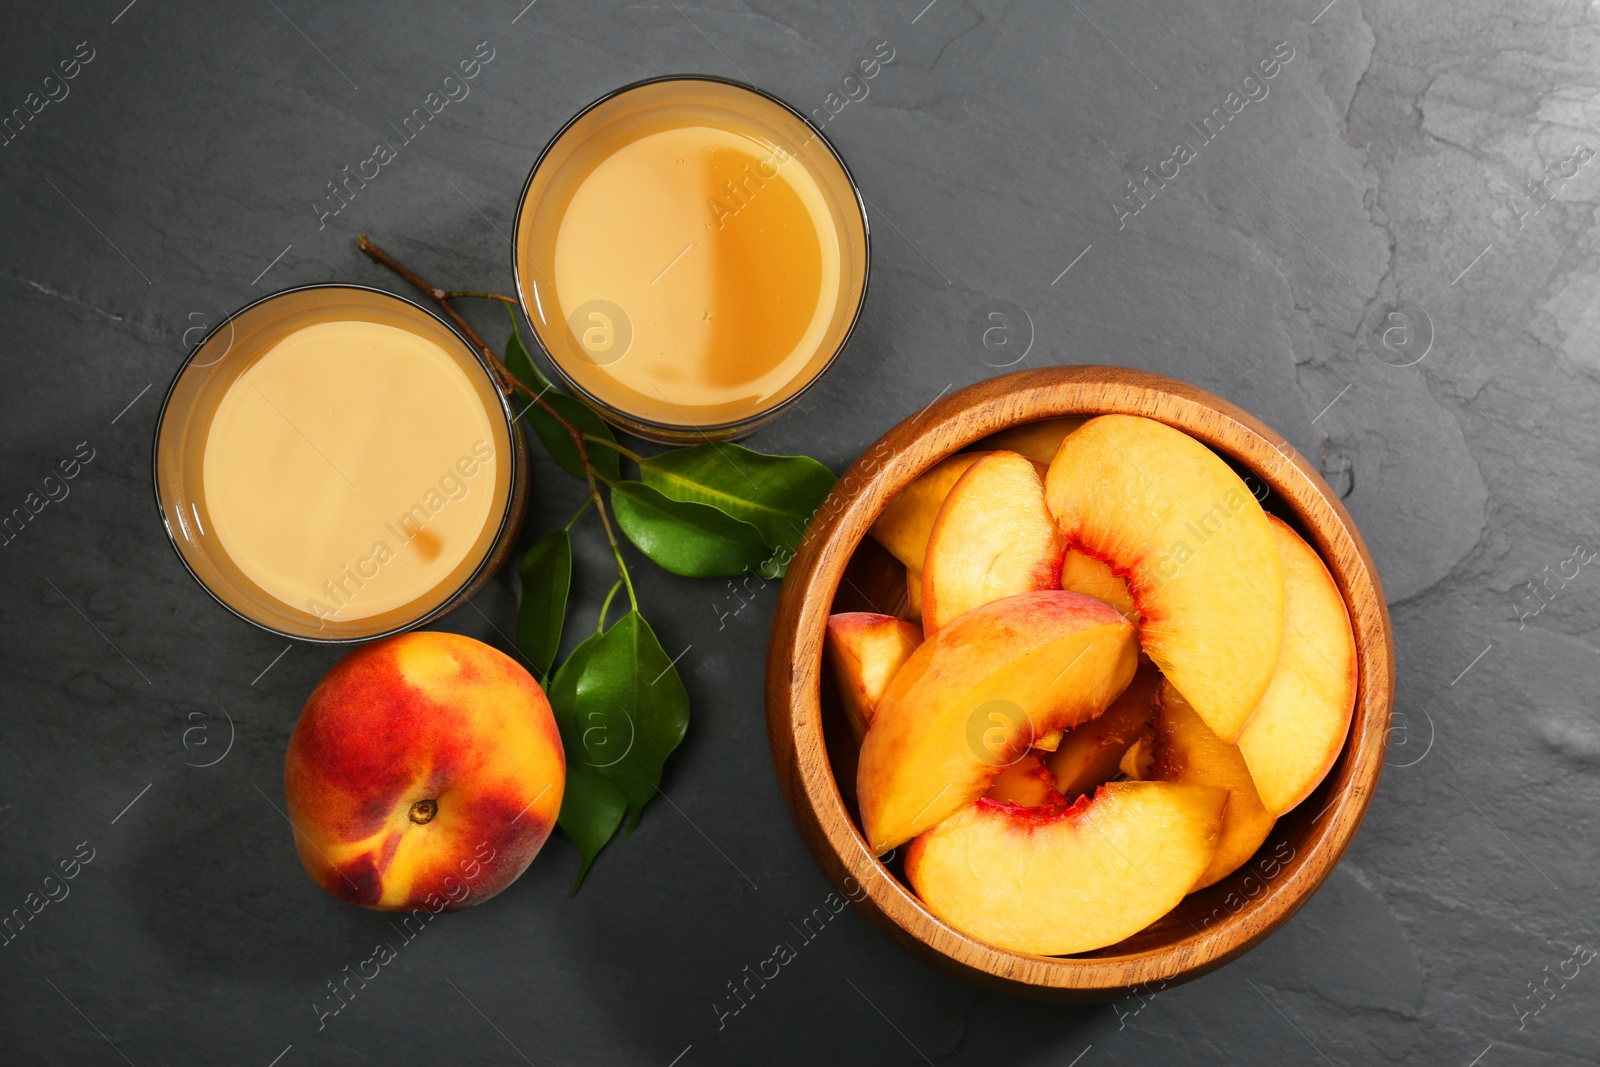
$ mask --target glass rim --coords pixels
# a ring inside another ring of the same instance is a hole
[[[871,283],[872,247],[870,223],[864,196],[845,159],[825,134],[800,111],[776,95],[749,82],[717,75],[686,73],[653,76],[633,81],[599,96],[566,120],[541,148],[523,184],[514,214],[511,263],[517,306],[533,343],[566,385],[600,413],[613,413],[622,422],[650,428],[665,434],[697,434],[710,439],[727,439],[759,428],[806,396],[827,373],[850,343],[861,320]],[[588,114],[619,96],[652,85],[671,82],[707,82],[729,86],[763,98],[793,116],[816,138],[839,167],[854,198],[862,226],[863,244],[862,283],[849,324],[830,356],[803,385],[787,398],[750,416],[730,422],[704,425],[666,422],[633,414],[598,398],[569,375],[544,342],[528,313],[519,259],[522,216],[528,208],[528,194],[546,158],[570,129]]]
[[[410,298],[374,286],[341,282],[317,282],[292,286],[263,295],[229,313],[186,354],[163,395],[153,431],[150,464],[151,489],[168,543],[187,573],[209,597],[233,615],[263,631],[295,641],[332,646],[356,645],[395,636],[437,619],[459,605],[466,591],[474,589],[486,576],[486,569],[499,553],[495,550],[511,525],[518,501],[516,488],[524,461],[517,444],[522,441],[518,420],[487,359],[452,323],[435,311]],[[173,397],[183,376],[192,368],[196,357],[223,329],[257,307],[283,297],[314,290],[358,291],[398,301],[434,320],[459,341],[483,372],[498,400],[512,446],[506,504],[489,549],[471,572],[446,599],[414,620],[369,635],[341,637],[317,637],[289,632],[255,619],[226,601],[201,578],[182,551],[169,523],[162,496],[159,465],[161,436]]]

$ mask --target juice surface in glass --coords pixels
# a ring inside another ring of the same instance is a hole
[[[466,375],[440,346],[396,326],[347,320],[306,326],[278,342],[233,383],[218,404],[205,445],[203,498],[216,538],[247,577],[284,603],[343,620],[363,619],[408,604],[436,586],[459,565],[490,518],[495,459],[489,418]]]
[[[781,105],[750,90],[711,81],[677,80],[644,84],[597,103],[555,141],[533,173],[518,224],[517,268],[525,307],[540,342],[566,377],[601,406],[627,417],[671,427],[721,426],[751,420],[797,394],[826,366],[850,332],[865,287],[866,233],[854,187],[830,148]]]
[[[520,459],[512,410],[480,356],[438,317],[399,297],[358,286],[326,285],[289,290],[257,301],[224,320],[196,349],[172,383],[158,422],[154,459],[156,496],[173,546],[199,582],[236,614],[278,633],[310,640],[348,642],[398,632],[447,610],[478,586],[510,547],[526,491],[527,471]]]

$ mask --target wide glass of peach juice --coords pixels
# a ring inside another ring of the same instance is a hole
[[[869,271],[869,236],[861,199],[840,157],[815,129],[783,102],[742,85],[705,77],[656,79],[624,88],[592,104],[559,132],[535,164],[519,206],[513,254],[519,296],[536,340],[566,382],[614,422],[643,436],[671,442],[736,436],[756,429],[798,398],[824,371],[847,342],[864,299]]]
[[[447,611],[486,577],[510,544],[526,486],[520,434],[487,366],[461,337],[434,315],[402,298],[355,286],[312,286],[270,296],[233,315],[200,344],[172,384],[158,423],[155,451],[155,489],[169,535],[182,561],[213,596],[243,618],[278,633],[311,640],[354,641],[396,632]]]

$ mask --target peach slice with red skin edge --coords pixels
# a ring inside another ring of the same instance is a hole
[[[1061,559],[1065,549],[1044,499],[1043,479],[1035,463],[1016,452],[999,451],[986,454],[973,463],[948,492],[929,537],[923,567],[922,620],[929,635],[962,614],[991,601],[1036,590],[1060,588]]]
[[[1015,804],[1024,807],[1050,807],[1059,809],[1066,807],[1066,799],[1056,786],[1055,780],[1039,752],[1029,751],[1001,771],[984,795],[993,801]]]
[[[1061,811],[1004,804],[985,798],[966,806],[912,842],[905,857],[906,877],[931,912],[956,929],[1002,949],[1048,955],[1085,952],[1115,944],[1158,920],[1176,905],[1211,861],[1228,793],[1215,787],[1159,782],[1112,782]]]
[[[1279,816],[1304,800],[1326,776],[1341,751],[1352,720],[1357,686],[1356,649],[1347,607],[1325,564],[1313,549],[1281,520],[1269,516],[1282,559],[1285,589],[1285,626],[1282,651],[1267,691],[1237,741],[1265,806]]]
[[[1131,683],[1103,714],[1080,725],[1064,735],[1059,746],[1047,761],[1058,787],[1068,801],[1073,801],[1116,776],[1122,756],[1149,728],[1156,710],[1155,701],[1161,682],[1161,675],[1151,664],[1140,665]]]
[[[825,649],[841,699],[849,716],[857,744],[862,739],[876,707],[894,674],[922,642],[924,634],[916,624],[896,617],[867,612],[837,613],[829,618],[825,638]]]
[[[1283,638],[1283,579],[1277,546],[1265,513],[1238,475],[1214,452],[1187,434],[1148,418],[1107,414],[1089,421],[1063,441],[1046,477],[1046,500],[1068,545],[1106,562],[1125,577],[1139,611],[1142,648],[1221,739],[1234,742],[1270,683]]]
[[[1147,772],[1152,780],[1213,786],[1230,791],[1213,859],[1192,888],[1197,890],[1213,884],[1246,863],[1268,837],[1277,817],[1264,807],[1239,748],[1221,740],[1206,725],[1179,692],[1168,682],[1162,686],[1154,736],[1154,759]]]
[[[1134,627],[1107,605],[1079,594],[1052,590],[1007,597],[966,613],[928,638],[895,675],[876,710],[862,746],[857,777],[857,792],[863,828],[872,850],[879,855],[903,843],[983,794],[1001,769],[1043,734],[1079,724],[1101,713],[1126,687],[1134,672],[1138,655]]]

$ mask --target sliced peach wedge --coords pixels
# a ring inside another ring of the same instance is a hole
[[[1160,672],[1148,664],[1142,664],[1126,689],[1101,715],[1082,724],[1064,735],[1059,746],[1046,760],[1058,788],[1068,801],[1073,801],[1116,776],[1122,756],[1135,741],[1150,728],[1156,709],[1156,696],[1161,684]]]
[[[1072,727],[1100,714],[1129,684],[1139,656],[1134,627],[1109,606],[1078,594],[1052,590],[1007,597],[971,610],[930,636],[895,674],[872,717],[860,754],[856,785],[863,828],[871,849],[879,855],[916,836],[982,795],[1000,770],[1048,732]]]
[[[1061,588],[1091,596],[1106,602],[1126,616],[1133,617],[1138,610],[1126,581],[1106,563],[1075,549],[1069,549],[1064,553],[1060,579]]]
[[[1053,807],[1059,810],[1065,807],[1066,803],[1040,753],[1030,750],[1001,771],[984,795],[992,800],[1027,807]]]
[[[1214,857],[1192,888],[1199,889],[1219,881],[1249,860],[1265,841],[1277,818],[1263,805],[1240,750],[1217,737],[1169,681],[1162,685],[1154,737],[1154,758],[1148,773],[1152,780],[1219,787],[1229,792]]]
[[[1112,782],[1063,811],[1004,804],[985,797],[967,805],[910,844],[904,863],[908,880],[930,910],[953,927],[1000,948],[1046,955],[1081,953],[1117,943],[1159,919],[1180,901],[1211,861],[1228,793],[1221,788],[1160,782]]]
[[[1009,596],[1040,590],[1059,588],[1063,545],[1045,501],[1042,475],[1033,461],[1013,451],[990,452],[974,462],[952,487],[941,508],[928,540],[924,564],[921,609],[924,630],[930,635],[955,618],[979,606]]]
[[[952,487],[984,453],[962,453],[947,457],[897,492],[888,502],[868,533],[910,570],[921,572],[929,538],[940,510]]]
[[[1141,642],[1146,653],[1222,740],[1233,742],[1268,687],[1282,643],[1284,590],[1278,548],[1264,512],[1238,475],[1214,452],[1187,434],[1150,419],[1120,414],[1094,418],[1063,440],[1046,476],[1046,499],[1066,542],[1124,575],[1140,615]]]
[[[1346,605],[1325,565],[1312,548],[1284,523],[1269,515],[1282,560],[1285,590],[1285,625],[1282,650],[1266,693],[1237,741],[1266,808],[1280,815],[1304,800],[1325,777],[1342,748],[1353,716],[1357,679],[1356,647]]]
[[[916,624],[896,617],[867,612],[837,613],[829,618],[825,638],[825,650],[858,744],[864,735],[876,706],[895,672],[901,667],[923,640],[922,630]]]
[[[1019,453],[1046,467],[1051,462],[1062,440],[1087,421],[1082,416],[1065,416],[1034,421],[1007,428],[981,440],[976,447],[980,450],[1006,450]]]

